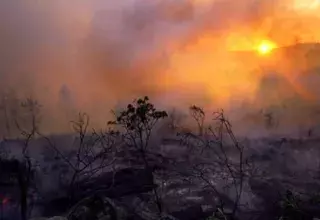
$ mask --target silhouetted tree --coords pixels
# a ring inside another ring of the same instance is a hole
[[[190,106],[191,115],[195,120],[199,130],[199,134],[194,134],[190,132],[182,134],[183,143],[191,147],[194,155],[198,155],[198,161],[191,161],[192,166],[192,170],[190,173],[182,174],[198,179],[211,189],[217,197],[222,203],[226,201],[231,202],[233,206],[230,215],[235,216],[238,209],[242,194],[244,181],[248,168],[246,159],[244,157],[244,147],[237,139],[233,131],[230,123],[225,116],[223,111],[213,113],[212,123],[206,126],[204,123],[205,119],[205,112],[201,107],[195,106]],[[212,181],[213,175],[220,175],[222,180],[223,179],[227,181],[227,186],[231,185],[234,189],[236,194],[232,202],[223,195]],[[238,159],[231,159],[228,153],[231,150],[235,150]],[[208,158],[208,154],[213,156]]]
[[[48,142],[50,148],[54,150],[57,153],[54,156],[69,166],[69,177],[66,181],[68,186],[68,193],[71,199],[74,197],[74,194],[77,190],[77,183],[80,181],[88,180],[95,175],[102,172],[104,168],[108,167],[113,164],[114,160],[115,159],[110,156],[117,144],[117,139],[116,134],[109,132],[98,132],[94,130],[90,132],[88,127],[90,122],[89,117],[86,113],[79,113],[77,120],[71,122],[74,131],[76,135],[75,143],[74,147],[70,153],[68,154],[59,149],[54,142],[44,135],[40,135]]]
[[[15,122],[18,129],[22,137],[23,143],[22,153],[23,159],[19,167],[17,175],[18,182],[20,193],[20,201],[21,215],[21,219],[24,220],[28,219],[29,212],[28,211],[29,198],[33,199],[29,195],[31,187],[32,181],[34,178],[34,167],[35,165],[32,160],[29,153],[30,142],[35,138],[39,130],[40,118],[40,111],[41,105],[36,101],[31,98],[29,98],[21,102],[22,113],[22,117],[16,119]]]
[[[121,134],[126,145],[138,151],[140,156],[143,161],[146,170],[150,171],[152,168],[149,163],[147,156],[150,145],[150,139],[155,127],[160,120],[168,116],[167,111],[160,111],[156,109],[154,105],[149,102],[149,98],[146,96],[135,101],[131,104],[129,104],[125,110],[121,111],[118,115],[114,113],[116,119],[113,121],[109,121],[108,125],[118,125],[121,129]],[[160,215],[161,215],[162,211],[162,203],[159,195],[156,188],[153,192],[155,197],[157,207]]]

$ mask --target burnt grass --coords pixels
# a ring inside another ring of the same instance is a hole
[[[44,136],[40,133],[26,134],[18,139],[6,139],[1,142],[0,181],[1,219],[29,219],[39,217],[63,216],[68,219],[139,219],[143,220],[162,219],[196,220],[219,219],[263,219],[267,220],[294,219],[313,219],[320,218],[320,175],[319,171],[320,139],[314,135],[303,138],[264,138],[252,139],[236,137],[225,119],[220,117],[218,133],[214,132],[212,127],[206,127],[202,123],[195,131],[182,129],[171,126],[166,127],[167,131],[162,133],[163,127],[157,128],[151,133],[145,148],[141,147],[144,142],[135,145],[124,140],[121,132],[107,131],[86,131],[83,121],[78,123],[74,134]],[[198,115],[194,114],[196,120]]]

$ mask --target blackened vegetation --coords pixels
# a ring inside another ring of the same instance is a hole
[[[30,142],[35,138],[38,131],[38,126],[40,118],[40,111],[41,105],[35,101],[31,98],[27,98],[26,100],[21,102],[19,106],[21,113],[20,117],[14,118],[13,122],[17,129],[19,133],[19,138],[18,143],[22,146],[21,153],[22,159],[20,160],[9,158],[0,158],[1,167],[0,169],[0,173],[4,175],[4,181],[8,181],[9,185],[16,186],[16,191],[17,189],[19,195],[14,198],[19,198],[20,214],[21,220],[27,220],[31,213],[34,200],[33,194],[37,189],[34,181],[36,164],[32,160],[29,153]]]
[[[287,184],[285,180],[280,181],[270,178],[254,162],[258,160],[263,162],[272,160],[277,152],[291,141],[284,139],[271,145],[278,147],[260,155],[249,154],[245,143],[238,140],[223,110],[215,112],[209,117],[205,114],[205,110],[198,106],[190,106],[189,113],[196,124],[196,128],[187,130],[165,111],[157,110],[147,96],[135,101],[118,113],[113,112],[115,120],[109,121],[107,130],[93,130],[89,128],[90,118],[86,113],[79,113],[77,120],[71,122],[75,135],[70,150],[63,149],[67,146],[60,146],[55,138],[47,136],[41,133],[38,125],[40,105],[29,99],[21,105],[27,113],[26,120],[13,120],[20,134],[18,142],[22,150],[18,160],[2,154],[0,158],[0,179],[1,219],[17,219],[26,220],[33,216],[33,208],[37,206],[41,216],[63,216],[70,220],[100,220],[104,219],[117,220],[163,220],[167,219],[186,220],[219,220],[276,219],[309,220],[320,216],[320,200],[317,194],[320,185],[316,180],[308,185],[298,181]],[[175,138],[165,138],[163,142],[167,145],[174,144],[168,152],[160,150],[158,146],[154,146],[153,137],[158,136],[159,127],[167,125],[175,133]],[[32,144],[40,142],[45,152],[45,161],[50,162],[48,166],[40,165],[31,155]],[[41,181],[49,177],[55,187],[50,191],[41,190]],[[3,215],[2,207],[15,204],[16,216]],[[252,197],[258,198],[257,207],[252,207],[244,198],[249,192]],[[295,190],[300,186],[313,192],[311,193]],[[278,169],[288,171],[283,163]]]
[[[19,161],[14,159],[1,159],[0,164],[0,171],[1,175],[0,184],[1,189],[2,201],[0,202],[11,200],[17,198],[17,202],[20,207],[20,217],[22,220],[26,220],[28,216],[28,208],[30,208],[30,202],[28,205],[28,198],[31,198],[30,194],[30,190],[34,185],[34,170],[31,170],[29,166],[27,166]]]
[[[150,178],[151,175],[146,175],[147,171],[142,169],[125,168],[115,172],[108,172],[96,177],[91,178],[89,181],[84,180],[77,183],[77,188],[73,188],[73,193],[74,197],[70,197],[66,196],[58,197],[53,199],[47,203],[44,211],[46,215],[50,216],[56,213],[66,213],[72,206],[81,201],[88,201],[91,199],[99,198],[100,199],[107,197],[112,199],[127,196],[151,191],[155,187],[155,185]],[[73,208],[74,212],[76,212],[77,208]]]
[[[133,195],[147,192],[153,190],[155,186],[151,178],[150,180],[151,175],[145,175],[149,173],[144,170],[134,169],[129,168],[123,169],[115,173],[107,173],[100,177],[92,179],[91,182],[80,183],[79,189],[82,191],[75,192],[78,198],[74,201],[79,201],[71,210],[68,214],[68,219],[83,219],[83,215],[79,217],[79,213],[84,206],[88,206],[88,210],[85,215],[91,215],[91,217],[84,218],[85,219],[99,219],[97,216],[93,218],[93,215],[110,215],[109,219],[117,219],[117,214],[113,205],[107,198],[114,199],[130,195]]]

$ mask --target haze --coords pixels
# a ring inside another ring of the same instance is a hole
[[[20,95],[35,97],[43,106],[43,116],[46,130],[51,133],[66,130],[68,116],[65,111],[86,111],[91,115],[93,124],[103,126],[109,115],[109,110],[140,96],[149,95],[160,105],[182,107],[192,104],[199,104],[212,108],[240,109],[238,103],[245,101],[255,105],[261,79],[267,72],[252,74],[260,66],[253,61],[245,62],[233,52],[252,50],[263,40],[271,40],[279,47],[293,45],[298,41],[304,43],[320,41],[320,32],[316,25],[320,23],[320,13],[319,1],[297,0],[246,0],[239,1],[229,0],[125,0],[119,1],[103,0],[51,0],[45,1],[32,0],[28,1],[0,1],[0,81],[2,90],[12,89]],[[288,56],[279,56],[277,62],[288,80],[292,79]],[[299,85],[294,82],[297,90],[309,84]]]

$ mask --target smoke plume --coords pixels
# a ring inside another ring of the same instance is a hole
[[[294,44],[297,39],[303,42],[314,42],[320,39],[320,32],[316,27],[320,20],[318,1],[276,0],[158,0],[152,1],[142,0],[102,1],[69,0],[33,1],[0,1],[0,81],[2,90],[12,89],[21,96],[33,96],[43,105],[43,114],[46,129],[51,132],[62,131],[69,125],[65,122],[70,112],[85,111],[92,115],[92,122],[99,126],[103,126],[102,121],[107,120],[110,109],[141,95],[149,95],[163,106],[201,104],[211,107],[224,107],[237,106],[238,100],[254,100],[263,75],[251,73],[258,68],[255,63],[244,62],[229,51],[241,51],[252,50],[255,44],[264,39],[270,39],[280,46]]]

